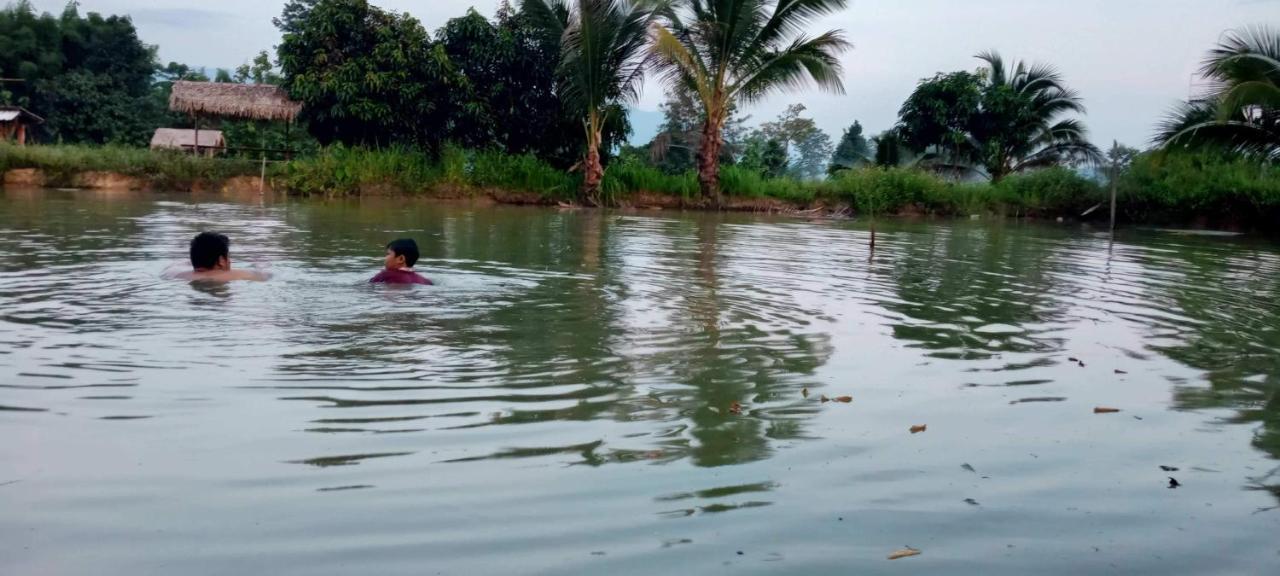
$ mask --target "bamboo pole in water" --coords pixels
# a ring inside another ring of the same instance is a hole
[[[1119,172],[1119,161],[1118,154],[1119,148],[1118,141],[1113,141],[1113,154],[1111,170],[1110,195],[1110,232],[1114,234],[1116,222],[1117,181]]]

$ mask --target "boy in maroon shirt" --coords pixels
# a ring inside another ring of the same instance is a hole
[[[388,243],[385,261],[385,269],[370,279],[370,283],[401,284],[412,284],[433,285],[430,280],[416,273],[411,269],[419,257],[419,251],[415,241],[411,239],[399,239]]]

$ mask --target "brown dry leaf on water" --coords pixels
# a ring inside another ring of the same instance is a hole
[[[1117,413],[1122,411],[1120,409],[1104,407],[1094,407],[1094,414],[1098,414]]]
[[[920,550],[909,547],[895,551],[888,556],[888,560],[893,560],[920,555],[922,553]]]
[[[927,425],[914,425],[910,427],[910,433],[915,434],[927,431]]]
[[[737,401],[733,401],[729,407],[729,411],[731,414],[738,415],[742,414],[743,406]]]
[[[803,387],[805,388],[802,388],[802,395],[804,398],[808,398],[809,394],[807,387]]]
[[[847,396],[841,396],[831,399],[836,402],[845,403],[851,403],[853,397],[845,395]]]
[[[829,398],[824,395],[821,395],[820,397],[820,401],[823,403],[829,402],[830,400]]]

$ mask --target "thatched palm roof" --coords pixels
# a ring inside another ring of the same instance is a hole
[[[246,84],[176,81],[173,86],[169,104],[170,110],[183,113],[194,113],[252,120],[293,121],[301,109],[301,103],[290,101],[284,90],[277,86],[262,84]]]
[[[166,148],[176,148],[180,149],[194,147],[196,143],[195,129],[158,128],[154,134],[150,144],[151,149]],[[225,146],[225,140],[222,132],[217,130],[199,130],[199,143],[201,147],[212,147],[219,148]]]

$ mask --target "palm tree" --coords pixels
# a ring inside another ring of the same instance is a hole
[[[812,20],[846,7],[847,0],[677,0],[662,11],[667,25],[657,29],[654,49],[673,89],[686,89],[696,95],[704,111],[703,125],[697,158],[699,184],[704,198],[720,202],[719,161],[724,125],[733,105],[738,102],[750,103],[778,90],[799,87],[811,81],[824,89],[842,93],[841,67],[836,56],[850,46],[841,31],[835,30],[810,37],[801,32]]]
[[[547,33],[557,35],[561,44],[561,59],[559,67],[561,96],[572,106],[581,111],[586,140],[583,168],[582,197],[589,204],[599,204],[604,171],[600,150],[603,131],[610,115],[622,113],[618,104],[633,102],[638,98],[641,81],[651,55],[648,50],[649,32],[658,14],[647,2],[627,0],[523,0],[522,6]]]
[[[987,82],[981,100],[981,111],[974,116],[969,132],[971,152],[993,181],[998,181],[1008,175],[1032,169],[1058,165],[1073,161],[1100,162],[1101,152],[1087,140],[1087,130],[1079,119],[1059,117],[1068,113],[1085,113],[1085,108],[1077,92],[1068,88],[1060,74],[1051,66],[1016,62],[1012,68],[1007,67],[1002,57],[996,52],[986,52],[976,56],[987,64]]]
[[[1259,26],[1228,32],[1207,57],[1200,72],[1211,83],[1208,92],[1203,97],[1181,105],[1169,115],[1159,128],[1156,141],[1168,148],[1210,145],[1272,161],[1280,159],[1280,33],[1273,29]]]

